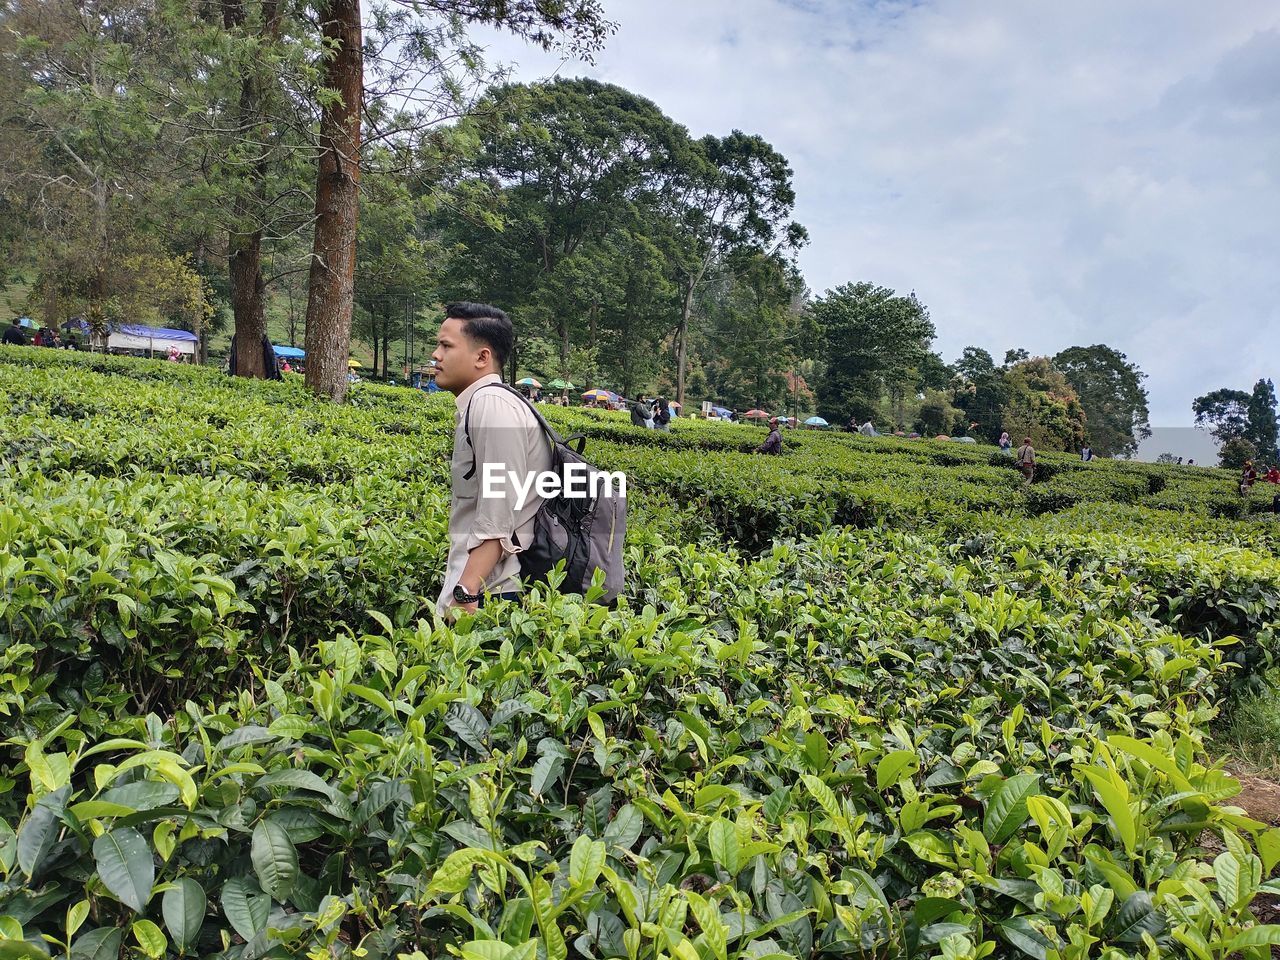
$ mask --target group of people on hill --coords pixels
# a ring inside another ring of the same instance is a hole
[[[27,332],[18,318],[14,318],[0,337],[0,341],[7,345],[25,346],[29,345],[59,349],[81,349],[78,341],[71,335],[65,341],[54,328],[37,328],[29,340]]]
[[[1246,460],[1242,470],[1241,478],[1239,487],[1241,495],[1247,495],[1255,483],[1260,480],[1274,484],[1280,485],[1280,466],[1272,465],[1265,473],[1261,473],[1251,460]]]
[[[640,398],[632,402],[630,409],[630,417],[632,425],[669,432],[672,415],[670,403],[667,398],[660,396],[651,401],[644,398]]]

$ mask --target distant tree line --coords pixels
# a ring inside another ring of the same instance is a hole
[[[429,352],[440,304],[455,299],[488,300],[511,311],[521,332],[511,372],[613,389],[825,417],[833,423],[873,420],[879,429],[969,435],[994,442],[1005,431],[1055,450],[1090,443],[1100,455],[1129,455],[1149,432],[1145,376],[1124,355],[1105,345],[1075,346],[1049,358],[1008,350],[1001,365],[977,346],[947,364],[933,349],[936,327],[921,299],[863,281],[812,294],[794,261],[808,234],[793,218],[795,195],[789,162],[760,135],[739,131],[694,136],[651,101],[619,87],[581,78],[518,85],[504,81],[502,66],[486,64],[466,31],[475,23],[495,24],[536,43],[590,56],[613,29],[597,0],[564,5],[527,0],[438,0],[361,6],[359,0],[11,1],[0,11],[0,282],[21,277],[30,285],[28,308],[49,324],[84,315],[95,328],[124,319],[236,333],[238,374],[261,377],[268,314],[286,317],[290,342],[306,347],[308,384],[319,394],[341,400],[352,338],[368,346],[382,376]],[[1238,435],[1266,445],[1258,431]]]

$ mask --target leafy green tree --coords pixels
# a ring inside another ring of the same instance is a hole
[[[1250,396],[1248,404],[1248,414],[1249,428],[1246,435],[1257,451],[1257,455],[1263,458],[1269,463],[1274,463],[1280,456],[1277,451],[1277,399],[1274,384],[1270,379],[1258,379]]]
[[[390,373],[391,341],[404,341],[407,356],[409,339],[424,340],[429,335],[416,313],[432,300],[445,255],[438,240],[424,230],[424,198],[415,198],[404,178],[395,175],[394,156],[385,150],[377,159],[382,166],[370,168],[362,183],[360,229],[356,277],[357,333],[373,347],[374,366],[385,377]]]
[[[1088,421],[1088,441],[1096,453],[1103,456],[1132,456],[1141,441],[1151,435],[1147,391],[1143,385],[1146,375],[1122,353],[1104,344],[1096,344],[1088,347],[1071,347],[1054,356],[1053,362],[1076,391]]]
[[[657,179],[686,141],[688,136],[650,101],[618,87],[587,79],[499,87],[490,92],[469,127],[480,147],[471,170],[477,178],[494,180],[502,189],[495,220],[454,217],[444,227],[449,242],[466,248],[468,256],[456,258],[445,282],[445,296],[493,301],[517,316],[522,336],[541,336],[557,344],[560,375],[583,379],[583,372],[569,369],[575,344],[592,350],[603,343],[606,324],[625,324],[628,344],[651,339],[639,332],[649,300],[633,287],[628,307],[610,316],[610,305],[618,303],[631,268],[640,266],[642,280],[653,281],[652,249],[637,240],[660,243],[671,234],[654,219],[652,197]]]
[[[1077,394],[1062,372],[1047,357],[1034,357],[1016,362],[1004,373],[1009,395],[1002,413],[1004,427],[1016,443],[1024,436],[1031,437],[1035,445],[1045,449],[1076,452],[1085,442],[1087,418]]]
[[[809,310],[821,336],[821,352],[826,361],[826,370],[816,389],[821,409],[842,424],[851,417],[860,420],[875,413],[881,395],[890,384],[903,380],[908,372],[922,363],[937,332],[925,306],[914,295],[900,296],[890,289],[864,282],[841,285],[813,302]]]
[[[1243,436],[1232,436],[1222,446],[1219,452],[1219,465],[1224,468],[1233,469],[1241,469],[1247,461],[1258,461],[1259,453],[1256,447],[1250,440]]]
[[[1208,394],[1195,398],[1192,405],[1197,426],[1207,428],[1213,437],[1221,443],[1225,443],[1234,438],[1244,436],[1249,430],[1249,407],[1251,395],[1245,392],[1228,388],[1222,388]]]
[[[0,99],[0,185],[7,200],[40,229],[27,231],[28,263],[33,264],[46,322],[56,323],[81,310],[100,336],[122,292],[115,280],[121,260],[157,252],[147,235],[147,216],[160,185],[150,174],[158,152],[160,128],[153,118],[159,103],[144,81],[150,66],[161,60],[168,36],[152,7],[140,4],[77,4],[64,0],[16,0],[1,7],[0,57],[12,86]]]
[[[977,436],[994,444],[1005,429],[1003,422],[1004,410],[1009,398],[1009,389],[1003,369],[997,367],[991,354],[984,349],[970,346],[965,348],[961,356],[951,367],[953,375],[952,388],[952,402],[963,411],[967,422],[979,424],[971,431]]]
[[[928,389],[919,407],[916,426],[921,435],[934,436],[941,434],[950,434],[955,428],[956,421],[964,418],[964,412],[953,405],[947,391]]]
[[[694,355],[706,380],[706,392],[723,404],[738,408],[767,407],[772,412],[797,407],[803,398],[807,413],[813,400],[801,369],[804,359],[797,348],[803,315],[801,307],[803,283],[793,263],[778,255],[770,256],[757,252],[744,252],[717,266],[699,297],[694,313],[703,319],[693,337]]]
[[[679,173],[671,180],[666,196],[681,239],[672,249],[672,269],[681,293],[679,321],[675,333],[676,368],[675,391],[678,400],[684,403],[690,341],[690,322],[699,286],[705,281],[713,265],[744,251],[759,250],[771,254],[800,248],[808,239],[806,229],[789,219],[795,202],[791,170],[785,158],[761,137],[735,130],[723,139],[709,134],[678,154]]]

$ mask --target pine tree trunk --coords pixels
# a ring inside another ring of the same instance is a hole
[[[235,369],[238,376],[264,379],[267,375],[262,341],[266,333],[264,300],[265,290],[261,268],[261,232],[246,235],[232,235],[230,242],[229,270],[232,306],[235,323],[236,357]]]
[[[268,165],[264,160],[251,169],[245,193],[238,196],[233,206],[234,221],[241,228],[230,230],[228,265],[236,348],[235,369],[238,376],[263,379],[268,376],[262,342],[266,332],[265,309],[265,285],[262,273],[262,230],[251,228],[255,213],[249,198],[261,203]],[[249,71],[241,78],[238,124],[247,130],[262,125],[266,81],[260,71]],[[222,0],[223,25],[229,30],[243,29],[248,19],[244,0]],[[275,0],[263,4],[261,30],[263,39],[273,40],[278,37],[280,26],[279,4]]]
[[[330,0],[322,6],[323,37],[338,47],[325,64],[324,86],[336,91],[340,96],[323,108],[320,124],[321,154],[318,165],[315,214],[316,218],[306,322],[306,384],[317,394],[340,402],[346,393],[353,306],[359,195],[362,88],[361,17],[359,0]]]

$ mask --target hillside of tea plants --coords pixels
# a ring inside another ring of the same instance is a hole
[[[1273,684],[1280,651],[1280,525],[1261,486],[1246,500],[1225,471],[1044,457],[1036,484],[1024,487],[1009,458],[988,447],[790,432],[780,458],[753,457],[759,428],[677,421],[666,435],[603,413],[553,410],[563,428],[588,434],[588,456],[629,476],[628,588],[616,611],[541,586],[449,626],[432,615],[446,555],[451,397],[361,386],[341,408],[313,400],[298,383],[235,382],[210,369],[19,348],[0,351],[0,959],[201,957],[516,960],[770,960],[774,958],[1265,958],[1279,944],[1280,828],[1251,816],[1207,736],[1238,698]]]

